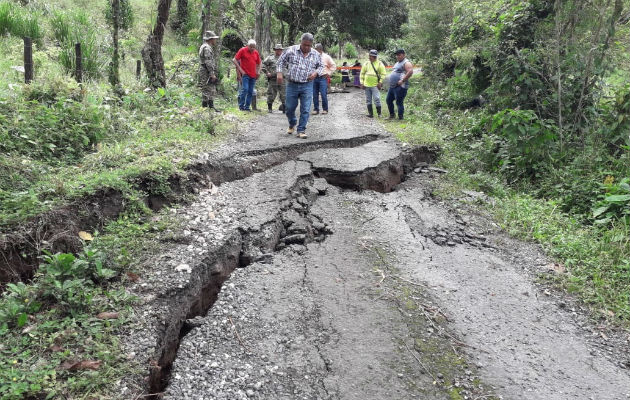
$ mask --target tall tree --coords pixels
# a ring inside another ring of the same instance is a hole
[[[112,59],[110,67],[109,80],[112,86],[116,89],[119,84],[119,33],[120,11],[120,4],[119,0],[111,0],[112,14],[112,30],[113,50]]]
[[[183,35],[189,15],[189,9],[188,0],[177,0],[177,11],[176,16],[173,20],[172,27],[173,29]]]
[[[269,0],[256,0],[255,18],[254,37],[256,41],[260,52],[269,53],[271,49],[271,21],[272,15],[271,13],[272,9]]]
[[[159,0],[158,7],[158,11],[156,23],[152,31],[149,35],[145,44],[141,52],[147,75],[151,86],[156,87],[166,87],[166,78],[163,59],[161,49],[166,25],[168,21],[170,8],[172,0]]]

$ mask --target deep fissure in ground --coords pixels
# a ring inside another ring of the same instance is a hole
[[[319,196],[326,194],[327,183],[349,190],[375,190],[381,192],[392,191],[419,162],[423,165],[436,159],[436,150],[423,147],[416,147],[401,152],[395,159],[384,161],[372,168],[366,169],[358,173],[347,173],[330,169],[319,169],[313,166],[311,176],[298,180],[287,194],[288,201],[279,214],[278,218],[262,226],[260,230],[252,232],[239,228],[238,237],[228,242],[228,249],[221,249],[219,259],[203,261],[210,273],[200,277],[203,287],[197,295],[187,301],[188,305],[182,314],[173,313],[163,336],[158,344],[160,357],[150,368],[148,391],[156,397],[165,390],[168,383],[173,362],[177,356],[177,350],[183,337],[195,327],[195,317],[207,315],[217,298],[222,286],[237,267],[245,267],[254,262],[266,262],[272,257],[274,251],[278,251],[288,246],[300,246],[315,241],[322,241],[329,235],[333,233],[330,227],[323,222],[322,218],[310,211],[311,206]]]

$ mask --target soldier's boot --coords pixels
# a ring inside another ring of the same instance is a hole
[[[220,110],[216,109],[214,105],[214,101],[209,99],[207,107],[208,106],[211,110],[212,109],[216,112],[220,112]]]
[[[208,102],[204,100],[202,100],[202,107],[204,108],[208,106]]]
[[[370,118],[373,118],[373,106],[372,104],[368,104],[367,106],[368,114],[367,116]]]
[[[282,111],[282,113],[286,113],[285,112],[286,107],[284,103],[283,102],[279,108],[280,111]]]
[[[251,109],[255,111],[258,111],[257,106],[257,96],[255,95],[252,96],[251,105]]]
[[[268,113],[272,113],[273,111],[272,109],[273,103],[269,102],[267,103],[268,105]]]
[[[381,117],[382,115],[382,107],[380,106],[376,106],[377,113],[378,117]]]

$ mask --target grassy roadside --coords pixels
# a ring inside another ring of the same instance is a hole
[[[437,95],[426,88],[429,84],[417,76],[406,101],[408,111],[405,123],[384,121],[385,128],[391,132],[401,141],[412,144],[439,144],[443,149],[438,164],[449,172],[436,189],[436,194],[449,199],[457,199],[463,189],[483,191],[493,198],[492,207],[482,205],[508,233],[519,238],[538,242],[551,258],[560,265],[560,274],[543,276],[559,289],[576,295],[591,309],[593,316],[626,328],[630,326],[630,243],[626,226],[620,223],[603,227],[585,221],[583,215],[572,215],[562,211],[558,199],[535,197],[536,190],[525,185],[510,187],[501,176],[488,171],[475,147],[459,137],[480,118],[475,110],[466,111],[434,107],[434,101]]]

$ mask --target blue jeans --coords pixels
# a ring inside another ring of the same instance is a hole
[[[256,83],[256,79],[251,77],[247,75],[242,76],[243,93],[240,97],[239,104],[239,109],[244,110],[249,110],[251,104],[254,88]]]
[[[408,89],[400,86],[396,86],[394,87],[390,87],[387,94],[386,101],[390,115],[390,116],[394,116],[394,101],[395,99],[398,111],[398,115],[399,119],[403,119],[404,109],[404,98],[406,97]]]
[[[303,83],[298,83],[288,82],[286,88],[286,113],[290,127],[294,127],[296,125],[297,121],[295,113],[299,99],[300,105],[300,114],[299,123],[297,127],[297,132],[304,132],[309,118],[311,104],[313,97],[313,81]]]
[[[313,82],[313,103],[315,111],[319,111],[319,96],[321,93],[322,101],[322,110],[328,111],[327,88],[328,85],[326,76],[316,78]]]

